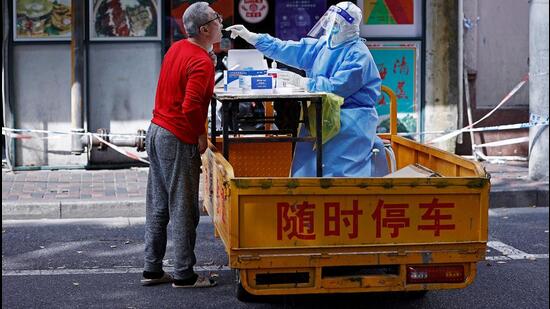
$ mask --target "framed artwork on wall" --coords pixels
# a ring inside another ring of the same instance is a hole
[[[381,37],[417,37],[421,37],[422,33],[422,0],[358,0],[357,5],[363,10],[363,19],[360,29],[361,36],[368,38]]]
[[[419,131],[420,109],[420,67],[420,51],[421,45],[420,41],[399,41],[381,42],[366,42],[376,63],[382,79],[382,84],[389,87],[395,93],[397,98],[398,122],[398,132],[405,133],[416,133]],[[389,112],[390,102],[388,96],[382,95],[377,103],[376,107],[379,117],[378,132],[384,133],[389,132]]]
[[[151,41],[161,40],[161,5],[160,0],[89,0],[89,26],[90,40],[95,41],[121,41],[128,40]]]
[[[14,41],[62,41],[71,39],[71,0],[13,0],[13,27],[14,31],[13,36]]]

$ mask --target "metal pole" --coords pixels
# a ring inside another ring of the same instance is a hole
[[[468,79],[467,74],[463,74],[463,79],[465,94],[465,99],[467,107],[467,111],[468,125],[471,125],[473,122],[472,112],[471,109],[469,89],[469,83]],[[474,132],[471,131],[469,132],[471,143],[472,156],[474,156],[474,158],[477,158],[476,154],[475,143],[475,139]]]
[[[463,0],[458,0],[458,26],[457,24],[458,30],[458,79],[457,77],[458,83],[458,122],[458,128],[463,128],[463,122],[464,110],[463,106],[464,102],[463,95],[463,91],[464,83],[463,85],[464,65],[464,29],[463,25],[464,17],[464,9]],[[457,144],[463,144],[463,134],[460,134],[457,138]]]
[[[531,0],[529,10],[529,74],[529,108],[531,116],[539,116],[546,119],[549,115],[549,97],[548,93],[549,89],[549,35],[548,31],[549,25],[549,0]],[[541,180],[549,178],[549,141],[548,126],[536,126],[529,129],[529,177],[534,180]]]
[[[2,40],[2,106],[3,118],[2,125],[7,127],[14,128],[15,124],[11,102],[10,80],[10,76],[13,76],[10,64],[11,63],[10,59],[12,56],[12,48],[10,42],[10,32],[12,29],[9,16],[10,12],[9,6],[7,0],[2,0],[3,33]],[[6,162],[9,169],[13,170],[13,162],[12,157],[14,157],[15,153],[12,149],[14,144],[13,140],[3,135],[2,138],[3,146],[3,150],[5,153]]]
[[[71,1],[72,12],[71,29],[72,33],[71,48],[71,71],[72,75],[71,84],[71,132],[76,133],[84,133],[83,123],[84,121],[83,112],[83,93],[84,71],[84,22],[85,18],[84,13],[84,6],[85,1],[77,0]],[[76,155],[79,155],[85,150],[79,134],[73,134],[71,141],[71,152]]]
[[[469,83],[467,74],[468,73],[464,74],[464,85],[465,93],[464,93],[466,104],[467,110],[468,126],[472,125],[473,121],[472,111],[470,99],[469,87]],[[477,150],[475,142],[475,133],[472,131],[470,131],[469,134],[470,135],[472,155],[475,160],[479,160],[479,159],[487,161],[489,159],[484,155],[482,150]]]

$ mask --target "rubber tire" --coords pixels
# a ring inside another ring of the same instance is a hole
[[[405,292],[405,296],[407,299],[414,300],[421,299],[425,297],[428,292],[428,290],[422,290],[418,291],[413,291]]]
[[[237,299],[242,302],[252,302],[256,300],[258,296],[251,294],[247,291],[246,291],[241,282],[240,278],[240,274],[239,269],[235,270],[235,294]]]

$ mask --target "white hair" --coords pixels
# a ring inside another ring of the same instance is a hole
[[[183,24],[188,37],[196,37],[199,33],[200,27],[206,23],[207,23],[210,17],[208,7],[210,5],[206,2],[196,2],[188,7],[184,13],[182,17]]]

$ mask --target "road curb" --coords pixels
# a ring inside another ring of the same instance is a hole
[[[62,202],[60,210],[60,218],[93,218],[116,217],[141,217],[145,216],[145,201],[142,199],[138,200],[103,201],[91,201],[81,202],[77,201],[71,202]]]
[[[60,202],[25,202],[24,204],[21,202],[6,202],[2,201],[2,220],[25,219],[56,219],[60,218]]]
[[[2,220],[25,219],[56,219],[79,218],[99,218],[122,217],[140,217],[145,215],[145,200],[141,200],[99,201],[69,201],[39,202],[2,202]]]
[[[497,208],[520,207],[529,207],[533,206],[542,207],[549,207],[549,192],[548,188],[544,189],[537,188],[539,189],[515,190],[508,190],[504,191],[495,190],[490,192],[490,208]]]
[[[106,201],[99,200],[95,201],[59,201],[37,202],[2,202],[2,220],[50,219],[66,219],[89,218],[137,217],[145,217],[145,199],[139,199],[137,200],[120,200],[114,201],[110,200]],[[206,213],[201,208],[201,215],[206,215]],[[199,205],[202,205],[202,200],[199,200]]]

